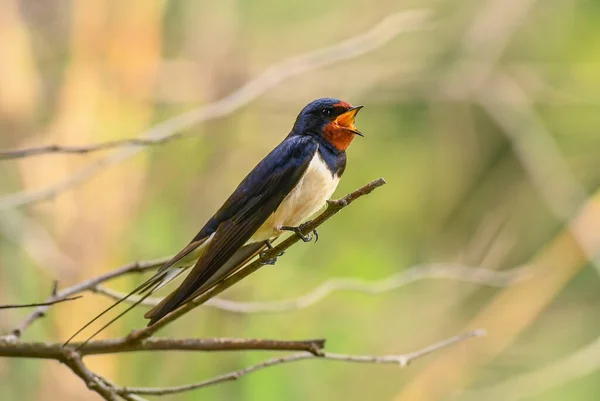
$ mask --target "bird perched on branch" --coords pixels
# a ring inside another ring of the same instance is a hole
[[[144,315],[152,325],[169,313],[197,297],[236,271],[258,255],[262,258],[262,252],[285,231],[292,231],[307,243],[313,236],[302,234],[302,224],[313,214],[321,208],[334,192],[346,167],[346,151],[355,135],[364,136],[354,125],[355,116],[363,106],[355,106],[335,98],[322,98],[309,103],[299,114],[289,135],[248,174],[222,206],[209,220],[189,244],[159,269],[155,275],[92,320],[71,337],[68,342],[97,319],[133,294],[144,294],[141,299],[96,332],[94,336],[148,296],[167,284],[191,267],[191,271],[178,288],[168,295],[159,304]],[[271,265],[275,260],[263,260]]]

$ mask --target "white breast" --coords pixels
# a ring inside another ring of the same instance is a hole
[[[259,229],[253,236],[250,242],[264,241],[264,240],[278,236],[282,233],[279,227],[284,226],[297,226],[304,222],[317,211],[324,206],[326,200],[330,199],[339,182],[339,177],[333,175],[317,151],[305,173],[301,178],[298,183],[286,197],[277,209]]]

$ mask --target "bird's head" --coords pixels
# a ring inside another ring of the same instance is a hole
[[[315,136],[331,145],[338,151],[345,151],[349,146],[355,135],[364,136],[361,132],[357,130],[354,124],[354,120],[357,113],[364,106],[353,106],[346,102],[333,98],[322,98],[309,103],[300,113],[297,118],[292,131],[293,135],[310,135]]]

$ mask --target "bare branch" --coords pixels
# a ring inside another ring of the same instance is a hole
[[[430,264],[414,266],[402,272],[377,281],[369,281],[353,278],[334,278],[326,281],[306,294],[299,297],[285,300],[266,302],[245,302],[216,298],[209,299],[204,305],[229,312],[242,314],[275,313],[285,312],[307,308],[321,301],[333,293],[339,291],[357,292],[371,295],[375,295],[395,290],[399,288],[417,281],[428,279],[448,279],[479,284],[496,287],[504,287],[521,281],[530,277],[529,267],[522,267],[500,272],[481,268],[474,268],[452,264]],[[109,297],[115,300],[121,300],[126,294],[99,285],[89,290]],[[140,305],[155,306],[164,298],[149,297],[142,301]],[[135,303],[140,300],[140,296],[133,296],[128,299],[128,303]]]
[[[21,304],[4,305],[0,305],[0,310],[5,309],[27,308],[31,307],[50,306],[58,303],[62,303],[62,302],[75,300],[80,298],[83,296],[78,296],[70,297],[66,298],[58,299],[51,301],[43,302],[39,303]]]
[[[406,354],[400,355],[373,356],[369,355],[354,355],[324,352],[316,355],[305,352],[293,354],[288,356],[270,359],[256,365],[222,375],[197,383],[186,385],[170,387],[151,388],[143,387],[129,387],[117,388],[118,394],[158,395],[165,395],[190,391],[224,382],[236,380],[243,376],[269,367],[302,360],[313,359],[360,363],[379,364],[393,364],[401,367],[405,367],[410,363],[429,354],[468,339],[485,335],[485,330],[477,330],[447,339],[431,345],[420,350]]]
[[[126,274],[135,273],[140,273],[160,266],[171,258],[167,257],[149,261],[133,262],[109,272],[82,282],[71,287],[65,288],[49,298],[45,301],[49,303],[64,299],[73,295],[87,290],[104,282]],[[43,317],[50,307],[51,305],[37,307],[31,314],[12,331],[12,336],[18,338],[22,335],[23,331],[39,318]]]
[[[61,343],[27,342],[9,341],[0,339],[0,357],[9,357],[47,359],[60,359],[65,357],[67,351],[77,350],[79,356],[148,351],[206,351],[254,350],[305,351],[312,353],[318,353],[325,345],[325,339],[315,339],[299,341],[289,341],[262,339],[208,338],[192,339],[151,338],[136,342],[129,341],[125,338],[92,341],[78,349],[81,343],[73,343],[66,347]]]
[[[127,337],[132,341],[134,341],[150,337],[159,330],[176,319],[202,304],[208,300],[259,269],[264,265],[259,259],[243,267],[195,299],[189,302],[166,316],[153,325],[140,330],[134,331]],[[326,209],[314,219],[306,223],[302,231],[305,235],[311,232],[351,203],[362,196],[370,194],[375,189],[384,185],[385,181],[382,177],[360,188],[338,200],[332,200],[328,201]],[[298,235],[291,235],[271,249],[265,251],[264,257],[267,259],[275,257],[299,241]]]
[[[137,139],[166,142],[188,135],[182,131],[198,123],[226,116],[246,105],[270,89],[292,77],[366,54],[383,46],[401,33],[429,28],[429,18],[431,13],[427,10],[415,10],[389,15],[370,30],[333,46],[294,57],[272,66],[263,73],[223,99],[188,112],[163,122],[140,135]],[[132,157],[146,147],[139,144],[128,144],[123,149],[119,149],[104,158],[89,164],[63,180],[42,189],[11,194],[0,197],[0,210],[31,204],[50,199],[60,193],[85,182],[100,171]]]

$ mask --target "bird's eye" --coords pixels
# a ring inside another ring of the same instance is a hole
[[[330,117],[333,113],[333,109],[331,108],[324,108],[322,111],[322,115],[326,117]]]

